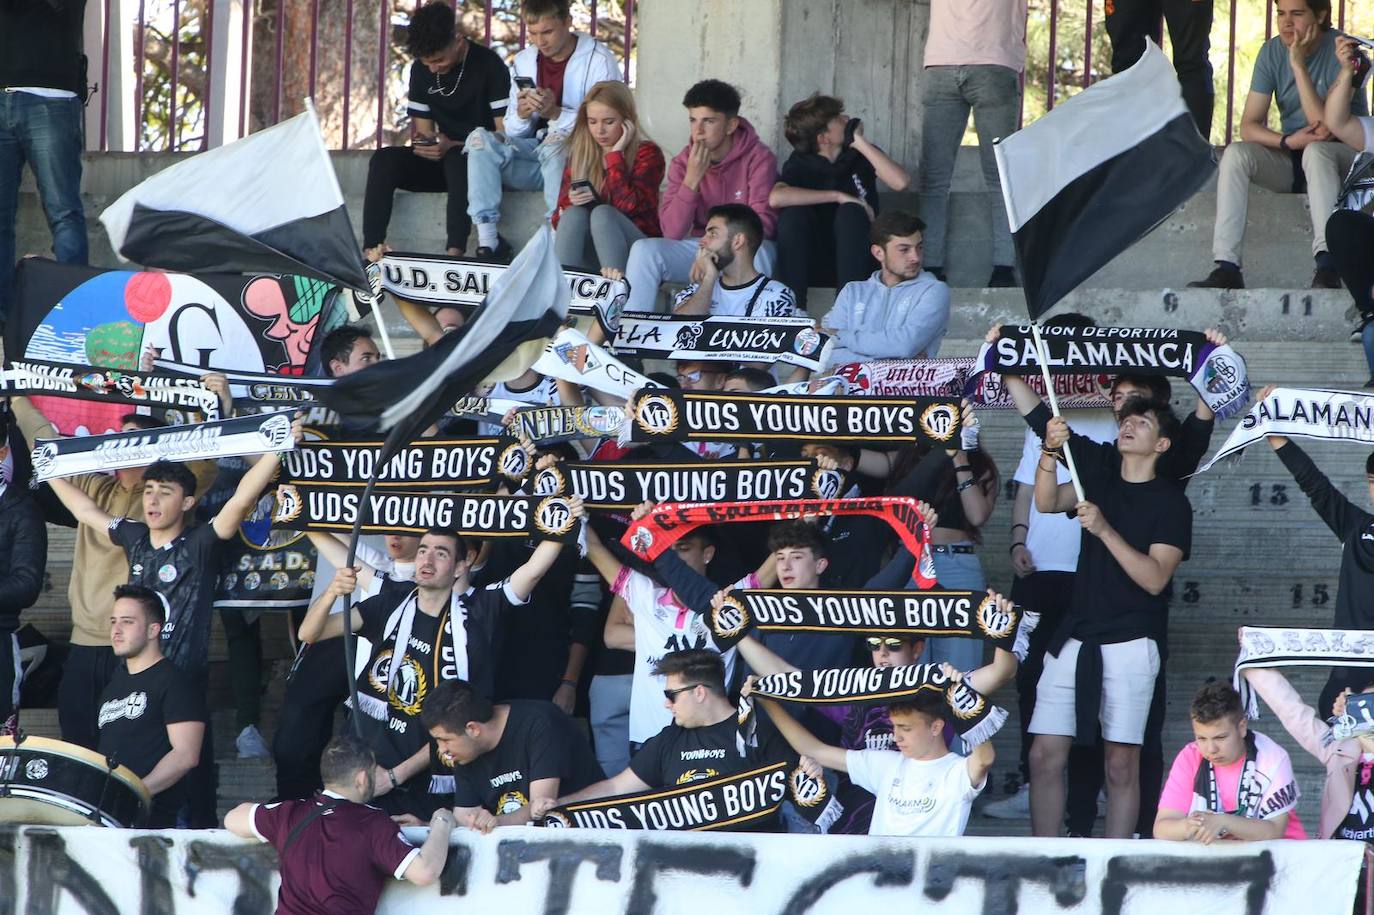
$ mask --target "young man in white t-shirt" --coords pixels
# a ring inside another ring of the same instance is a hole
[[[717,316],[791,317],[797,314],[796,296],[788,286],[757,271],[754,266],[754,257],[765,240],[763,222],[754,210],[743,204],[724,204],[712,208],[689,275],[691,283],[674,298],[673,313],[678,315]]]
[[[763,707],[793,749],[828,768],[847,772],[852,782],[877,796],[869,831],[870,835],[930,837],[958,837],[964,832],[974,798],[983,790],[996,754],[990,741],[983,741],[966,758],[949,750],[944,740],[945,704],[942,692],[924,689],[910,699],[888,704],[895,750],[846,750],[821,742],[773,700],[759,699]],[[963,676],[945,664],[945,674],[959,681]]]

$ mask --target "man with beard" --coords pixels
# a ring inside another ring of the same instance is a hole
[[[796,298],[791,288],[755,270],[754,259],[764,240],[763,222],[754,210],[742,204],[725,204],[711,208],[691,269],[691,284],[676,295],[672,311],[679,315],[790,317],[797,313]]]

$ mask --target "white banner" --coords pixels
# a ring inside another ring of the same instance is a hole
[[[620,398],[628,398],[637,390],[647,387],[657,388],[661,385],[629,367],[574,328],[564,327],[553,338],[533,366],[534,370],[542,374],[590,388]]]
[[[1218,462],[1271,435],[1354,442],[1366,447],[1374,443],[1374,397],[1356,392],[1322,389],[1276,388],[1266,398],[1253,404],[1215,454],[1197,472],[1207,471]]]
[[[692,915],[853,914],[857,912],[998,913],[1145,915],[1200,912],[1276,915],[1350,913],[1364,845],[1345,841],[1221,842],[1211,848],[1182,842],[1022,838],[899,839],[835,836],[551,830],[503,827],[486,836],[459,829],[440,883],[423,889],[391,880],[380,899],[378,915],[569,912]],[[267,846],[218,831],[130,831],[83,827],[21,827],[0,831],[0,893],[0,909],[32,915],[214,915],[273,912],[277,893],[276,853]]]

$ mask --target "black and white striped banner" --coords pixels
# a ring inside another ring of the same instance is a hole
[[[294,410],[232,418],[214,422],[84,437],[37,440],[32,455],[35,480],[43,481],[55,478],[146,465],[158,460],[188,461],[289,451],[294,447],[291,427]]]
[[[727,316],[698,317],[627,311],[622,317],[611,348],[617,354],[660,359],[783,363],[818,372],[825,367],[834,344],[833,338],[817,331],[812,320],[807,318]]]
[[[165,408],[197,412],[212,421],[219,419],[219,399],[198,380],[165,373],[149,373],[102,367],[72,365],[30,360],[13,360],[0,374],[0,396],[55,396],[140,407]]]
[[[333,384],[333,378],[305,377],[265,373],[253,373],[214,368],[204,368],[162,359],[155,359],[154,366],[167,371],[188,377],[199,377],[211,372],[217,372],[225,375],[229,382],[231,396],[236,405],[248,407],[278,405],[286,406],[299,405],[312,405],[318,400],[316,392]]]

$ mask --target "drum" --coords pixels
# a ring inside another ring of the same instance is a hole
[[[125,766],[109,767],[104,757],[83,747],[51,738],[27,737],[17,744],[12,737],[0,737],[0,823],[22,823],[64,826],[94,824],[116,828],[134,827],[146,819],[152,798],[140,778]]]

